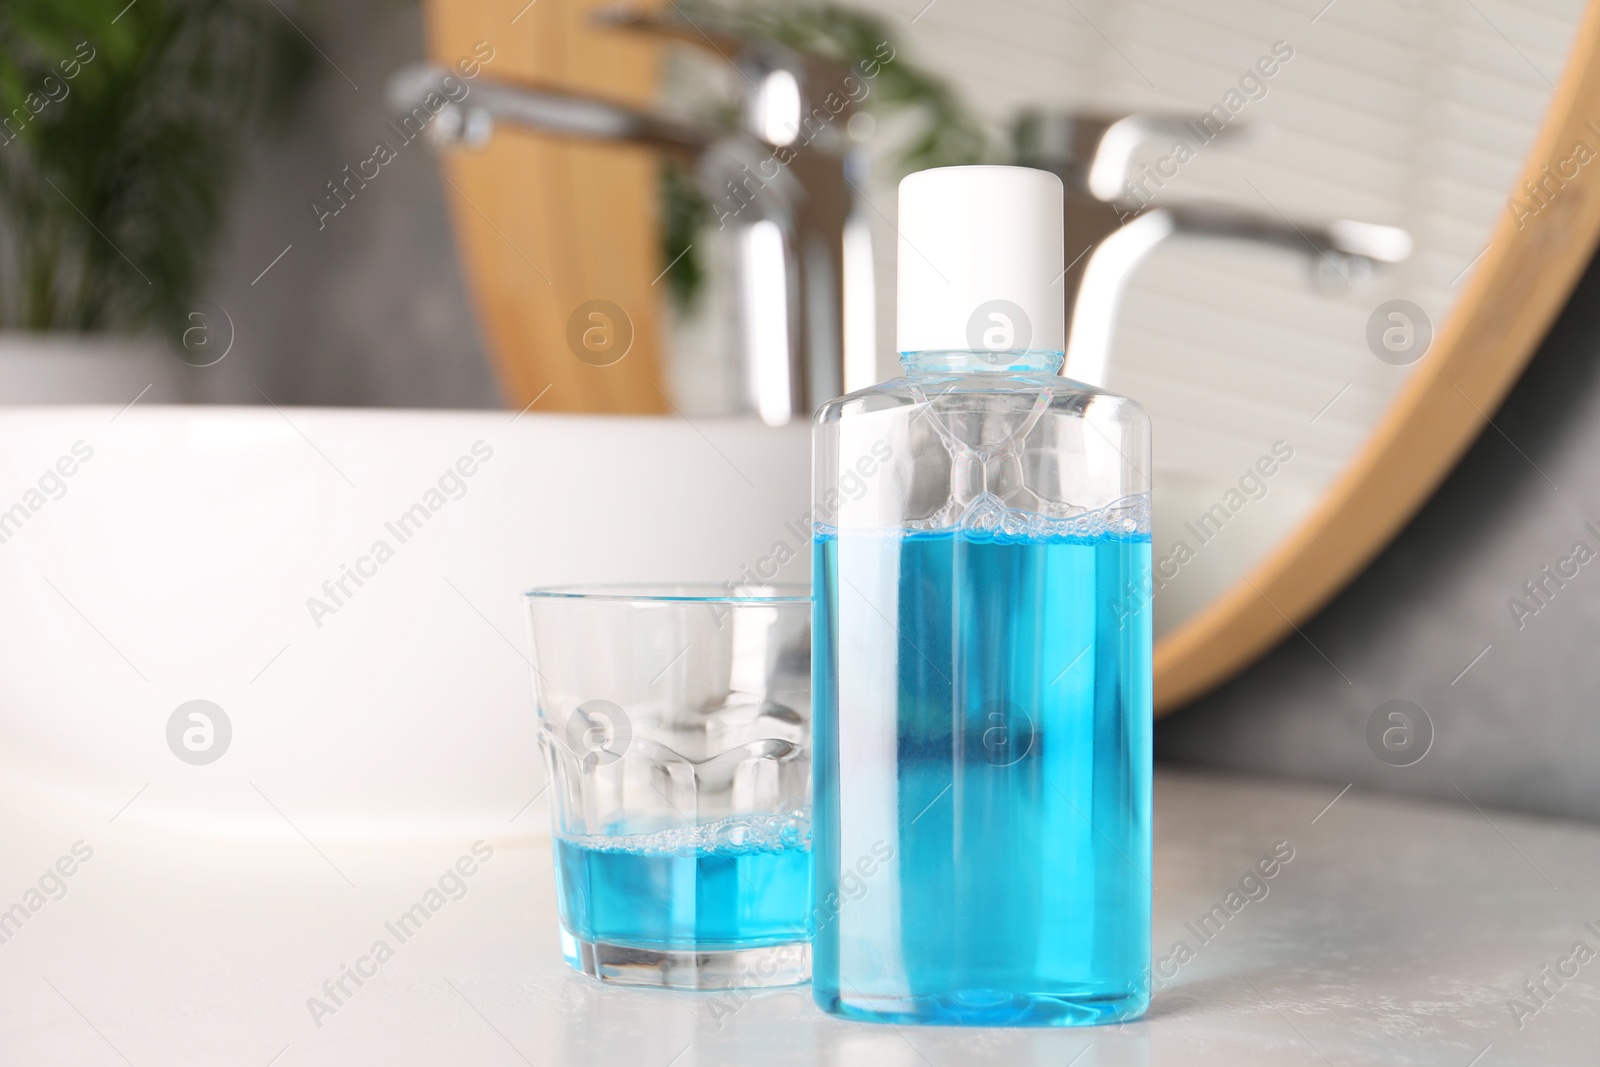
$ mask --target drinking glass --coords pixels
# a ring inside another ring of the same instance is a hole
[[[548,587],[527,592],[540,742],[549,776],[562,948],[568,963],[581,972],[611,982],[689,989],[788,985],[808,980],[811,845],[810,660],[811,599],[807,588],[745,587],[733,596],[715,586]]]

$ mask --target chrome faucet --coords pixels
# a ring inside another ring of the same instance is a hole
[[[665,113],[559,90],[478,77],[460,102],[446,102],[427,126],[435,147],[483,145],[501,123],[561,136],[646,146],[689,166],[720,227],[729,230],[735,268],[732,298],[739,330],[735,361],[739,407],[774,425],[809,416],[822,402],[875,381],[874,274],[869,221],[855,186],[864,181],[865,159],[846,130],[858,100],[848,89],[850,68],[844,63],[803,54],[767,39],[711,31],[709,36],[685,18],[621,11],[601,15],[602,24],[708,47],[731,61],[747,85],[737,130],[675,118]],[[446,70],[422,64],[397,71],[387,86],[391,107],[409,113],[438,85]]]
[[[1064,287],[1068,318],[1066,376],[1095,385],[1105,384],[1116,317],[1127,283],[1144,259],[1170,236],[1188,236],[1262,243],[1306,254],[1320,283],[1343,287],[1377,265],[1404,261],[1413,249],[1409,232],[1394,227],[1344,220],[1323,224],[1293,220],[1275,211],[1259,212],[1223,204],[1194,201],[1153,206],[1156,192],[1176,176],[1176,165],[1165,175],[1145,165],[1137,175],[1132,166],[1140,150],[1157,141],[1182,142],[1193,151],[1216,140],[1237,138],[1242,125],[1174,114],[1097,115],[1033,110],[1022,113],[1012,129],[1016,163],[1056,172],[1065,187]]]
[[[705,47],[732,63],[746,84],[737,127],[730,129],[568,91],[478,77],[460,100],[447,100],[424,126],[435,147],[482,146],[502,123],[560,136],[649,147],[687,166],[730,239],[734,271],[730,289],[738,331],[732,363],[739,411],[754,412],[772,426],[807,417],[823,401],[876,382],[875,291],[869,207],[861,193],[867,160],[847,130],[859,100],[848,90],[852,68],[841,62],[798,52],[769,38],[732,33],[688,21],[687,16],[612,10],[599,16],[601,24]],[[1140,263],[1170,236],[1192,236],[1263,243],[1305,253],[1323,284],[1344,285],[1373,267],[1407,259],[1413,242],[1403,229],[1351,221],[1312,224],[1277,214],[1206,202],[1150,203],[1163,178],[1146,166],[1132,173],[1139,152],[1160,138],[1208,143],[1237,136],[1242,125],[1161,113],[1108,115],[1029,110],[1013,126],[1013,162],[1055,172],[1065,184],[1064,303],[1068,310],[1066,375],[1091,384],[1104,384],[1121,296]],[[446,70],[421,64],[397,71],[387,85],[390,106],[409,114],[437,89]]]

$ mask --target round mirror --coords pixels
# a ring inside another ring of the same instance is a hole
[[[862,0],[847,11],[816,5],[643,5],[628,13],[585,0],[550,0],[516,14],[526,34],[504,36],[493,75],[634,109],[625,146],[517,135],[446,163],[460,200],[455,216],[503,377],[528,403],[554,384],[552,408],[707,412],[726,404],[779,423],[833,392],[892,374],[895,185],[907,166],[1006,160],[1055,170],[1067,188],[1068,373],[1139,399],[1156,425],[1154,597],[1158,713],[1200,695],[1249,663],[1330,599],[1406,522],[1489,420],[1592,254],[1600,213],[1588,176],[1600,148],[1600,21],[1582,0],[1379,8],[1349,0],[1294,3],[982,5]],[[566,354],[569,312],[602,294],[626,315],[632,341],[627,375]],[[450,63],[518,6],[478,0],[432,5],[434,60]],[[746,147],[731,152],[705,124],[719,91]],[[717,380],[706,353],[743,345],[744,385]],[[820,237],[785,268],[779,231],[786,224]],[[849,98],[813,131],[803,118],[831,86]],[[685,262],[708,279],[699,312],[682,305]],[[756,188],[763,194],[733,211],[716,191]],[[561,259],[560,272],[538,272],[522,249]],[[525,211],[530,187],[554,210]],[[698,178],[697,195],[671,183]]]

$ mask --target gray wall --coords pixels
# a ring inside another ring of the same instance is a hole
[[[1571,553],[1578,540],[1600,554],[1600,536],[1584,527],[1591,520],[1600,530],[1600,265],[1592,265],[1551,334],[1501,410],[1444,486],[1387,551],[1323,612],[1240,677],[1157,726],[1157,758],[1327,783],[1332,793],[1346,785],[1499,806],[1595,819],[1600,813],[1600,557],[1578,568],[1578,575],[1548,596],[1548,605],[1518,624],[1507,601],[1524,594],[1523,585]],[[1380,703],[1407,699],[1424,708],[1435,729],[1431,750],[1413,766],[1393,767],[1376,757],[1366,738],[1367,721]]]
[[[342,0],[313,5],[308,15],[283,5],[313,36],[328,60],[319,60],[309,98],[288,137],[256,149],[235,199],[226,247],[219,254],[215,283],[206,295],[227,310],[235,324],[235,346],[223,362],[194,375],[200,400],[260,404],[253,382],[277,403],[422,407],[490,407],[500,403],[459,270],[436,160],[421,142],[409,144],[320,232],[309,204],[344,167],[369,157],[377,140],[399,141],[388,129],[383,83],[395,68],[423,57],[420,5],[399,0]],[[288,244],[293,246],[258,282],[251,283]]]

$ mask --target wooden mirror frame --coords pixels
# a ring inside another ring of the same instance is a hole
[[[1243,670],[1329,602],[1381,551],[1422,506],[1484,429],[1567,300],[1600,238],[1600,160],[1595,160],[1520,222],[1508,209],[1470,272],[1465,288],[1432,345],[1352,461],[1282,542],[1212,603],[1159,640],[1154,653],[1155,710],[1159,717],[1204,694]],[[458,242],[501,381],[513,406],[539,404],[539,410],[652,413],[667,410],[654,351],[664,328],[657,315],[656,181],[654,160],[644,151],[517,136],[497,139],[482,153],[454,153],[443,162]],[[435,61],[449,65],[486,40],[498,53],[488,68],[494,76],[601,93],[613,99],[644,102],[655,90],[659,45],[592,25],[591,13],[611,0],[428,0],[429,47]],[[1600,156],[1600,0],[1591,0],[1575,32],[1573,50],[1517,184],[1540,182],[1582,142]],[[566,311],[598,291],[627,307],[636,331],[633,354],[614,367],[594,368],[568,356]],[[553,280],[538,264],[568,264]]]

